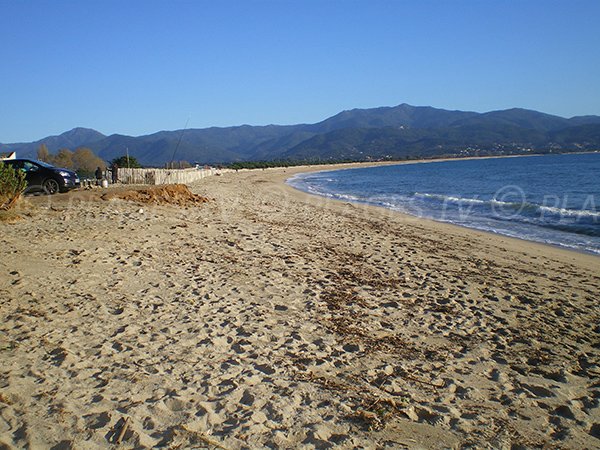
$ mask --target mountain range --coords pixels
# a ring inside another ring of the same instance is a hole
[[[285,160],[304,161],[401,159],[442,156],[461,156],[588,151],[600,150],[600,116],[582,116],[567,118],[519,108],[482,113],[450,110],[401,104],[397,106],[344,111],[315,124],[218,127],[165,131],[138,137],[115,134],[108,136],[91,129],[77,128],[57,136],[52,136],[30,143],[0,144],[0,152],[16,151],[19,157],[35,157],[40,144],[45,144],[52,153],[63,148],[89,147],[107,161],[123,155],[127,151],[145,165],[161,166],[167,162],[184,160],[195,163],[229,163],[233,162]]]

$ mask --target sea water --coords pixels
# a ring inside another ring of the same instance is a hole
[[[287,181],[290,185],[306,192],[332,198],[375,205],[417,216],[523,239],[565,247],[600,255],[600,153],[513,157],[459,160],[394,165],[299,174]]]

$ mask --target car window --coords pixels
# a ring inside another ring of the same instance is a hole
[[[23,163],[23,167],[26,172],[33,172],[39,170],[39,166],[29,161],[24,161]]]

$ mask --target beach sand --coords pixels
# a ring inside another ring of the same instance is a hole
[[[118,199],[102,200],[101,190],[27,199],[21,210],[22,220],[0,224],[0,448],[262,448],[600,448],[600,258],[411,217],[382,209],[309,196],[283,184],[293,173],[316,169],[306,168],[242,171],[204,179],[190,188],[210,201],[187,205],[149,205]]]

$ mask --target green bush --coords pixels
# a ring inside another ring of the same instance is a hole
[[[16,170],[11,166],[0,162],[0,210],[6,210],[11,209],[19,198],[25,189],[27,184],[25,180],[25,175],[23,172]]]
[[[135,157],[129,156],[130,157],[125,156],[121,156],[121,157],[116,158],[111,161],[111,165],[116,163],[119,168],[139,168],[143,167],[141,165]]]

